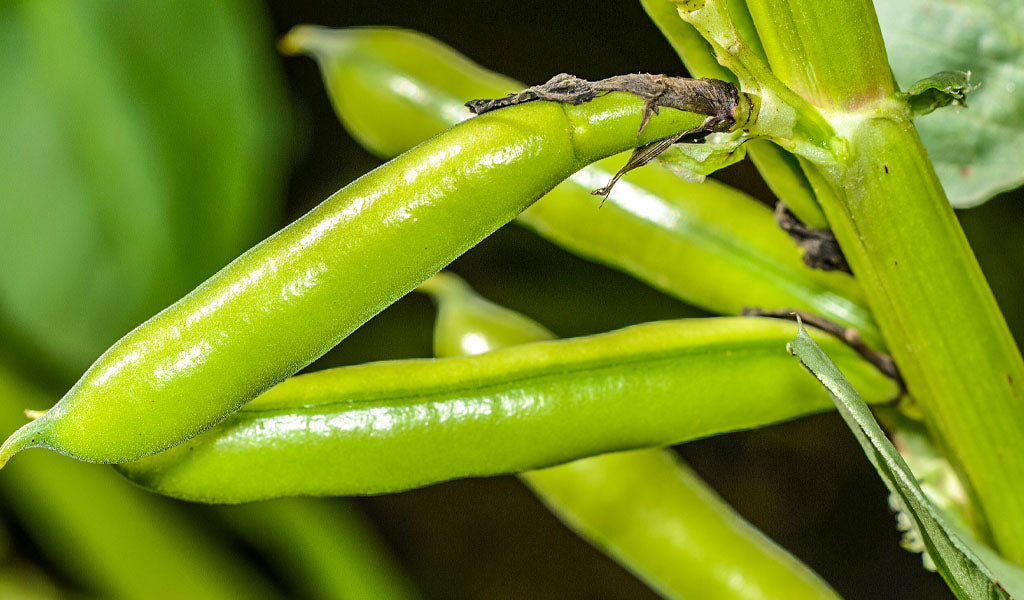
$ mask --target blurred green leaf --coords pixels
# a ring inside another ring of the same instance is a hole
[[[738,131],[727,134],[712,134],[702,143],[689,143],[675,144],[657,157],[658,162],[685,180],[698,183],[702,183],[707,175],[740,161],[746,156],[745,143],[750,139]]]
[[[63,585],[85,588],[100,598],[160,600],[164,599],[221,600],[278,597],[271,583],[264,578],[259,569],[232,552],[209,529],[209,525],[196,521],[196,513],[186,514],[183,505],[164,500],[128,484],[111,469],[74,460],[53,453],[30,452],[17,464],[8,465],[0,479],[0,503],[4,513],[17,520],[17,529],[11,532],[30,538],[60,576],[56,579]],[[0,362],[0,430],[10,430],[24,421],[23,407],[46,406],[51,397]],[[4,587],[3,575],[0,571],[0,599],[8,600],[14,592]],[[15,553],[14,562],[25,557]],[[63,592],[56,597],[69,597]]]
[[[912,117],[916,118],[930,113],[937,109],[950,105],[961,107],[966,107],[966,94],[979,86],[970,85],[970,72],[956,71],[942,71],[920,80],[915,83],[904,93],[899,94],[907,103]]]
[[[931,559],[957,598],[965,600],[1024,598],[1024,589],[1018,587],[1023,580],[1019,569],[1002,560],[980,560],[978,543],[965,536],[958,535],[924,494],[910,469],[876,422],[869,408],[849,382],[801,325],[797,337],[787,346],[830,393],[840,413],[886,485],[902,506],[902,512],[911,519]],[[990,558],[997,556],[990,551],[985,553]]]
[[[67,590],[62,590],[42,571],[37,566],[19,561],[11,564],[6,564],[0,567],[0,598],[7,600],[55,600],[75,598],[83,598],[83,596],[75,594],[69,594]]]
[[[964,208],[982,203],[1000,192],[1014,188],[1024,183],[1024,170],[1021,159],[1024,154],[1024,70],[1020,58],[1024,50],[1024,5],[1018,0],[970,1],[926,0],[875,1],[875,3],[891,66],[901,87],[907,88],[922,77],[935,72],[957,70],[971,72],[973,81],[982,85],[970,95],[970,108],[956,113],[934,114],[917,120],[917,127],[953,207]]]
[[[288,119],[280,76],[274,72],[270,33],[265,30],[260,6],[248,0],[184,3],[98,0],[89,2],[5,2],[0,7],[0,131],[5,132],[0,157],[0,332],[67,376],[76,374],[119,336],[206,277],[275,226],[287,158]]]
[[[413,600],[420,597],[383,540],[353,500],[334,498],[286,498],[277,500],[219,507],[218,513],[235,532],[266,556],[274,569],[295,587],[294,596],[324,600],[346,600],[380,598],[392,600]]]

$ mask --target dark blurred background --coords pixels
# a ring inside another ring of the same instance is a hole
[[[680,453],[744,516],[813,568],[848,599],[952,598],[939,576],[922,570],[919,556],[902,551],[884,487],[837,415],[821,415],[758,431],[726,435],[679,447]],[[514,477],[450,482],[411,492],[357,500],[425,598],[654,598],[653,594],[621,568],[566,530]],[[294,25],[308,23],[331,26],[396,25],[429,33],[487,67],[527,82],[542,82],[555,73],[568,72],[591,79],[629,72],[682,73],[678,59],[635,1],[572,3],[528,1],[496,3],[270,1],[261,33],[265,50]],[[644,321],[702,315],[701,311],[668,297],[620,273],[578,259],[524,230],[508,225],[455,262],[451,267],[485,296],[527,314],[564,337],[594,333]],[[277,112],[268,126],[278,130],[273,153],[288,171],[283,215],[254,227],[264,233],[299,215],[380,162],[348,137],[332,111],[315,64],[307,58],[278,58],[276,67],[286,80],[289,111]],[[960,216],[1019,342],[1024,331],[1024,212],[1021,194],[1014,192]],[[312,368],[391,358],[430,356],[433,308],[424,296],[408,295],[353,334]],[[43,364],[48,352],[36,350],[28,336],[0,325],[7,360],[36,375],[37,384],[55,393],[66,387],[72,368]],[[74,577],[17,524],[17,513],[5,508],[15,552],[43,565],[64,586],[75,589]],[[197,520],[275,578],[258,544],[219,525],[210,510],[183,506]],[[746,161],[716,175],[769,203],[772,199],[754,169]],[[291,596],[316,597],[298,592],[283,580],[273,583]],[[219,263],[202,267],[192,278],[208,275]],[[16,44],[0,30],[0,44]]]

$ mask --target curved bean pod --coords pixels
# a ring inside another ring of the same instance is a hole
[[[812,571],[735,512],[671,451],[636,450],[603,455],[524,474],[524,480],[566,523],[599,548],[622,561],[666,598],[717,600],[769,600],[778,598],[812,600],[839,600],[838,594]]]
[[[134,481],[157,492],[188,500],[232,503],[284,496],[375,494],[393,492],[455,478],[517,472],[616,450],[668,445],[725,431],[761,426],[832,407],[828,394],[785,353],[785,342],[793,336],[794,323],[758,318],[714,318],[651,323],[593,336],[523,345],[466,358],[390,361],[327,370],[290,378],[234,413],[211,430],[166,452],[118,467]],[[893,399],[898,388],[834,337],[823,335],[818,340],[871,402]]]
[[[169,447],[199,433],[273,385],[311,363],[364,322],[505,223],[573,172],[596,159],[699,126],[705,115],[663,108],[638,137],[643,102],[630,94],[615,91],[576,107],[549,102],[530,102],[483,115],[452,128],[346,186],[310,212],[250,250],[167,309],[126,335],[97,360],[53,409],[15,433],[0,449],[0,465],[23,447],[42,446],[86,461],[125,462]]]
[[[566,525],[631,571],[663,597],[673,599],[700,598],[708,600],[765,600],[782,596],[794,600],[839,600],[834,591],[808,568],[737,514],[671,450],[647,449],[596,456],[545,469],[520,473],[520,478]],[[555,337],[549,331],[527,317],[481,298],[458,277],[442,271],[419,287],[435,298],[439,309],[434,334],[435,353],[440,356],[479,353],[506,346]]]
[[[441,271],[421,284],[417,289],[431,296],[435,301],[437,308],[433,339],[434,354],[438,357],[470,356],[501,348],[554,339],[555,335],[544,327],[526,316],[489,301],[476,293],[467,283],[457,276],[446,271]]]
[[[590,191],[604,185],[625,162],[625,157],[613,157],[577,172],[518,217],[519,223],[578,255],[620,269],[680,299],[715,313],[739,314],[744,306],[802,308],[859,331],[870,345],[884,346],[856,280],[845,274],[806,268],[793,242],[777,227],[770,209],[740,191],[712,180],[699,184],[687,182],[654,163],[631,172],[619,182],[600,211]],[[299,25],[282,40],[282,48],[289,53],[307,52],[318,61],[334,108],[347,129],[373,153],[388,157],[471,115],[462,104],[466,97],[498,97],[523,85],[486,70],[436,40],[416,32],[390,28],[362,28],[339,30]]]
[[[523,90],[526,86],[515,80],[485,69],[442,43],[426,35],[398,28],[362,27],[340,30],[304,25],[293,28],[279,43],[280,50],[287,55],[310,53],[319,63],[332,105],[353,137],[377,156],[387,159],[399,154],[444,130],[474,116],[464,103],[473,98],[495,98]]]

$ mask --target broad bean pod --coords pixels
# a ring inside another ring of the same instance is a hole
[[[859,331],[868,343],[881,348],[882,341],[856,280],[846,274],[813,270],[804,265],[794,244],[777,226],[770,210],[746,194],[711,179],[699,184],[685,181],[655,163],[630,172],[616,187],[600,211],[590,191],[604,185],[627,159],[614,156],[579,171],[521,214],[516,221],[574,253],[624,271],[687,302],[716,313],[739,314],[744,306],[802,308]],[[287,53],[308,53],[318,61],[334,108],[351,135],[380,157],[389,157],[472,115],[463,105],[466,97],[495,97],[523,88],[522,84],[489,71],[428,36],[401,29],[383,28],[330,29],[299,25],[281,41]]]
[[[263,394],[207,432],[165,452],[117,467],[136,482],[161,494],[194,501],[229,503],[299,495],[349,495],[390,493],[455,478],[519,472],[611,451],[668,445],[721,432],[760,426],[831,408],[827,393],[784,352],[796,325],[776,319],[725,317],[649,323],[595,336],[527,344],[470,357],[379,362],[327,370],[293,377]],[[818,339],[867,399],[877,403],[895,398],[897,386],[836,339],[825,334]]]
[[[0,465],[24,447],[42,446],[80,459],[99,462],[125,462],[173,446],[203,431],[265,390],[303,368],[339,342],[353,330],[509,220],[565,178],[594,160],[699,126],[706,116],[664,107],[638,135],[643,102],[633,95],[616,91],[575,107],[551,102],[532,102],[485,114],[455,126],[348,185],[302,217],[242,255],[183,298],[126,335],[98,359],[53,409],[16,432],[0,449]]]
[[[838,594],[814,572],[737,514],[672,452],[647,449],[607,454],[524,474],[524,478],[537,495],[570,526],[607,553],[618,558],[666,598],[720,600],[785,599],[794,600],[839,600]]]
[[[554,467],[521,473],[519,478],[569,527],[627,568],[666,599],[753,600],[784,596],[793,600],[838,600],[835,592],[800,561],[775,544],[730,507],[669,449],[647,449],[594,456]],[[442,271],[419,287],[436,299],[438,312],[434,334],[435,355],[476,354],[511,345],[554,338],[553,334],[531,319],[480,297],[458,277]]]

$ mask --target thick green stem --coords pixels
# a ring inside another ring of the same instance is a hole
[[[940,442],[945,445],[973,492],[996,544],[1011,560],[1024,561],[1024,363],[906,112],[890,99],[893,86],[872,5],[868,0],[750,0],[749,4],[767,54],[777,76],[824,110],[848,148],[833,164],[820,164],[808,170],[826,215],[847,258],[862,286],[911,394],[918,400]],[[827,20],[836,26],[821,26]]]
[[[747,153],[767,184],[778,199],[784,201],[800,220],[811,227],[826,228],[827,224],[808,181],[793,156],[769,141],[763,140],[753,140],[747,143]],[[676,4],[668,0],[640,0],[642,6],[676,52],[692,76],[721,79],[736,82],[736,76],[717,62],[713,48],[692,25],[682,19]],[[730,13],[736,20],[737,30],[755,55],[764,60],[764,52],[749,14],[742,1],[730,0]]]
[[[885,49],[871,0],[749,0],[748,5],[770,65],[775,75],[812,104],[829,109],[851,110],[886,97],[894,91],[895,84],[888,65]]]
[[[866,294],[909,389],[925,411],[929,421],[974,490],[995,541],[1009,557],[1024,563],[1024,363],[913,127],[907,121],[879,118],[866,120],[850,133],[851,161],[842,168],[825,174],[835,198],[819,197],[835,233]]]

